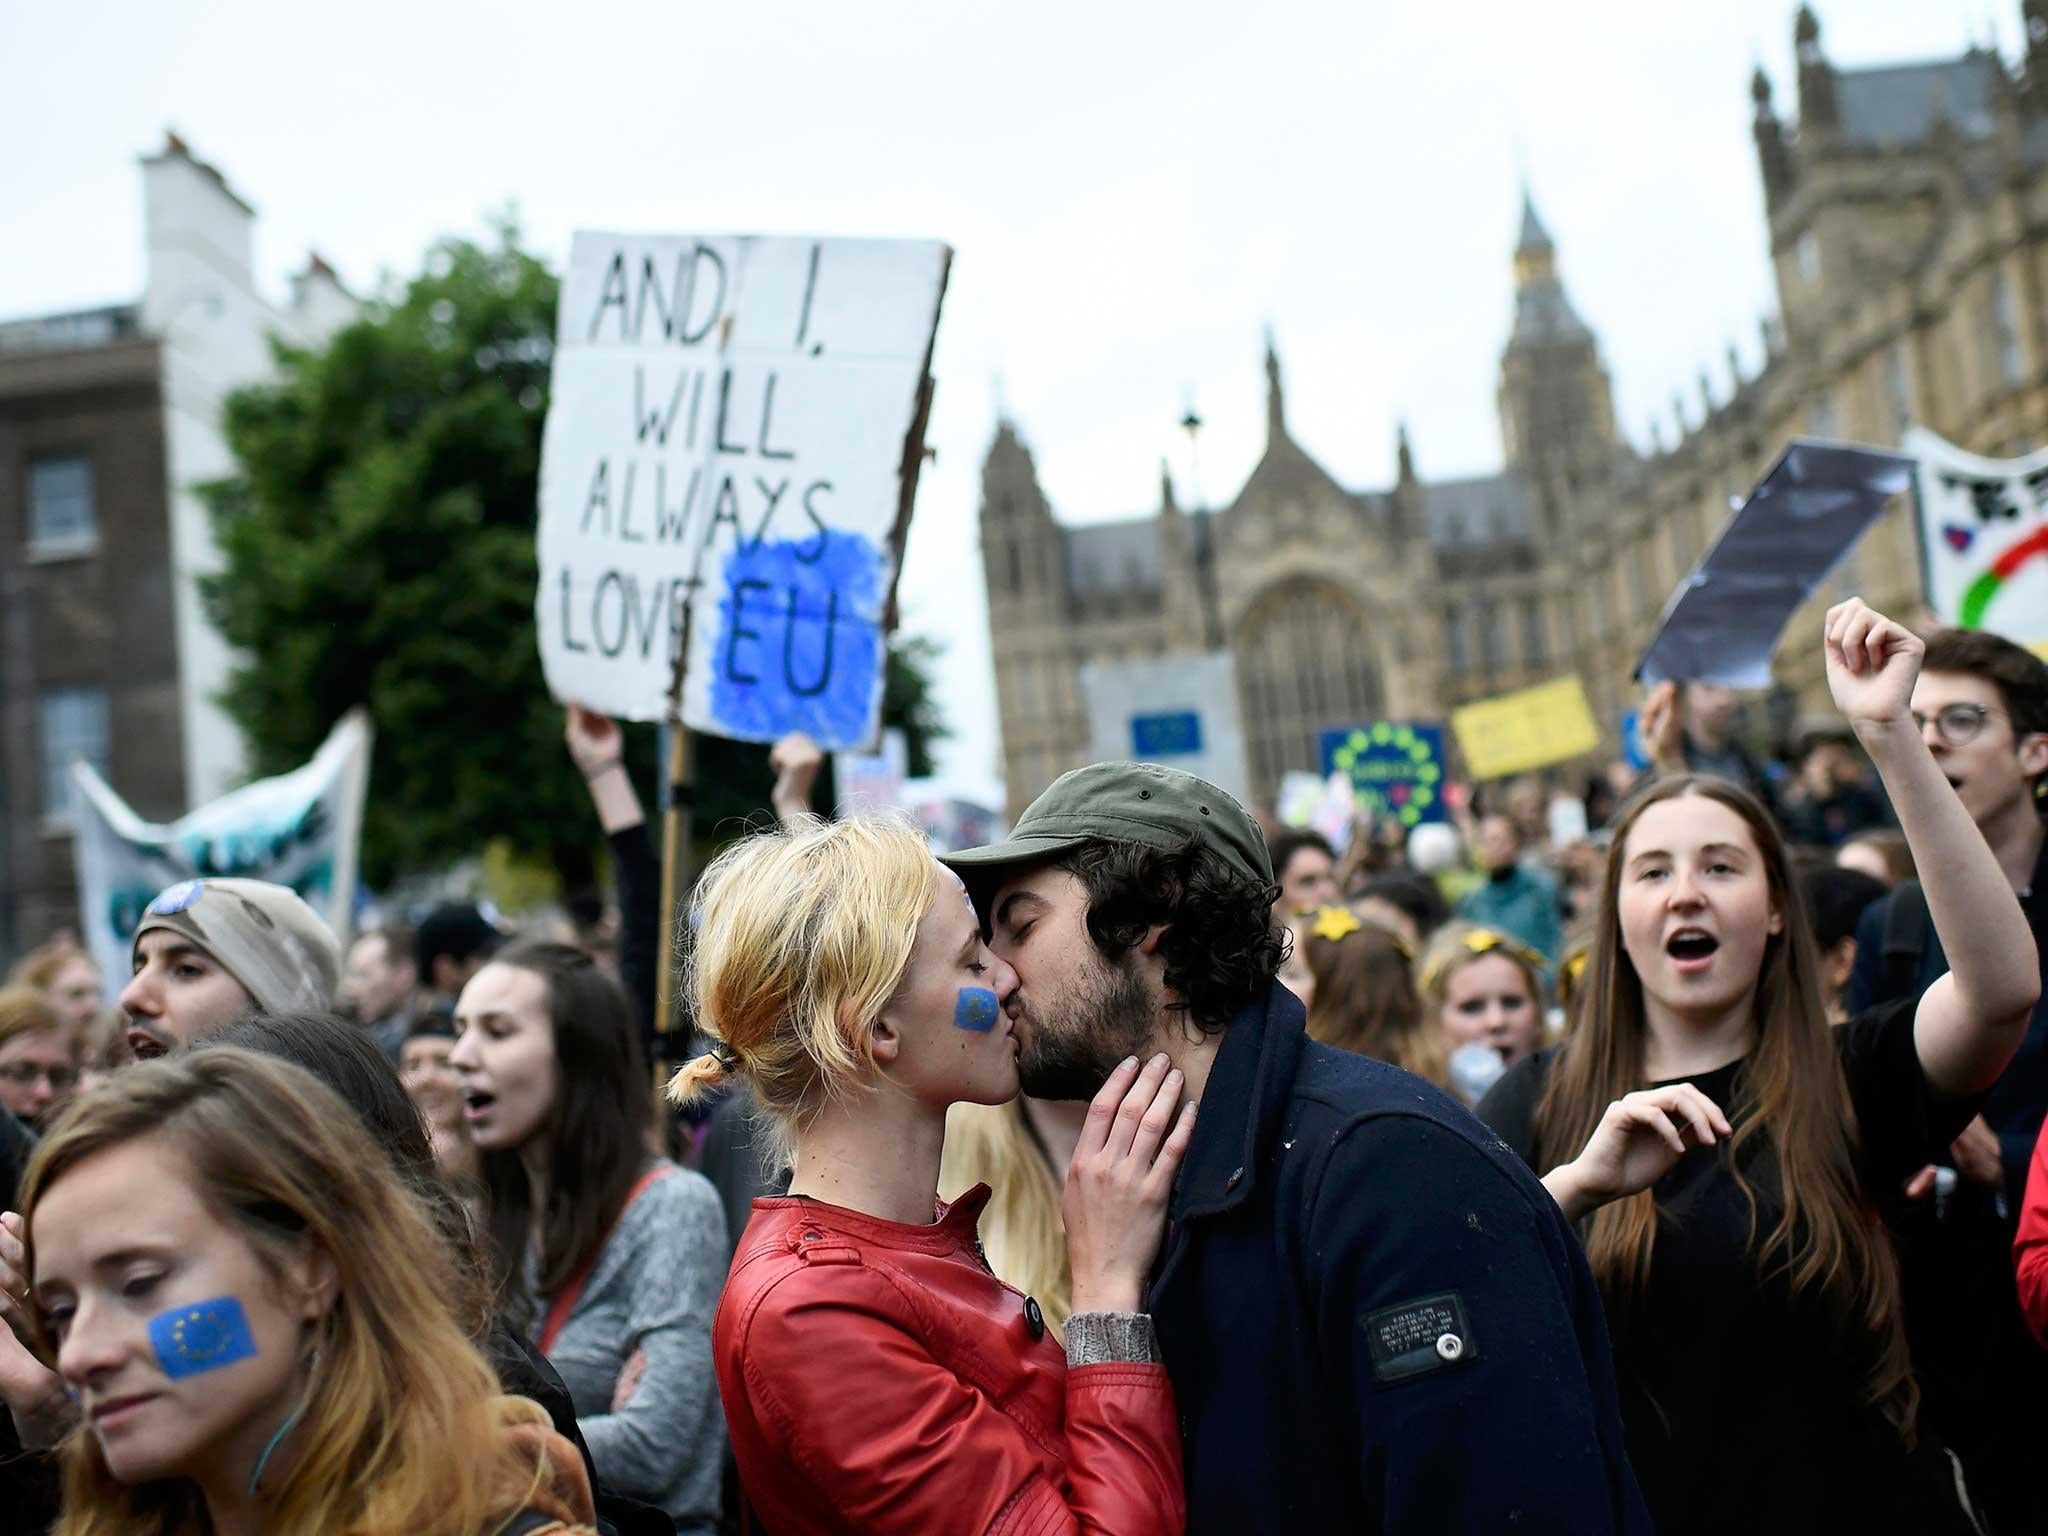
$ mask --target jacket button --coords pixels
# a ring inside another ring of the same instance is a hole
[[[1447,1332],[1436,1340],[1435,1349],[1440,1358],[1447,1362],[1455,1362],[1463,1356],[1465,1346],[1461,1337],[1454,1333]]]
[[[1244,1175],[1244,1169],[1240,1167],[1233,1170],[1228,1177],[1225,1184],[1225,1191],[1234,1190],[1242,1180]]]
[[[1024,1316],[1028,1330],[1035,1341],[1045,1336],[1046,1326],[1042,1312],[1035,1298],[1026,1297],[1023,1307]]]

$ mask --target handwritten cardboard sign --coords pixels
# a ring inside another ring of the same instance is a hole
[[[1915,479],[1928,604],[1946,624],[1987,629],[2027,645],[2048,641],[2048,448],[2020,459],[1994,460],[1967,453],[1927,430],[1915,427],[1906,434],[1903,446],[1918,460]]]
[[[878,727],[887,612],[909,509],[901,477],[909,463],[950,254],[939,242],[726,236],[583,234],[576,234],[561,295],[539,490],[537,617],[544,668],[553,694],[635,721],[661,717],[689,610],[684,722],[694,729],[749,741],[803,729],[828,750],[871,744]]]
[[[1599,745],[1599,735],[1579,677],[1570,674],[1554,681],[1461,707],[1453,712],[1450,722],[1471,779],[1482,781],[1527,772],[1592,753]]]

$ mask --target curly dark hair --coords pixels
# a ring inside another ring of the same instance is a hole
[[[1077,877],[1088,894],[1087,930],[1096,947],[1113,963],[1136,946],[1152,927],[1163,924],[1164,984],[1181,1000],[1174,1006],[1206,1034],[1223,1029],[1243,1007],[1263,996],[1281,964],[1288,937],[1271,919],[1278,886],[1249,878],[1193,839],[1168,852],[1129,842],[1103,840],[1086,843],[1054,860],[1055,866]]]

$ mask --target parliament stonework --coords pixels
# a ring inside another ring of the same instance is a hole
[[[1781,119],[1761,69],[1751,85],[1778,300],[1761,371],[1706,395],[1676,443],[1637,449],[1620,438],[1597,340],[1569,302],[1551,235],[1526,200],[1514,258],[1514,319],[1501,360],[1498,399],[1505,463],[1497,475],[1447,482],[1420,479],[1404,432],[1390,489],[1342,487],[1288,431],[1280,362],[1269,342],[1267,449],[1237,495],[1215,511],[1182,508],[1164,474],[1158,511],[1134,521],[1065,528],[1055,518],[1015,424],[1002,421],[984,464],[981,528],[1010,814],[1091,753],[1079,666],[1222,647],[1234,654],[1254,797],[1269,806],[1283,772],[1316,767],[1319,731],[1366,720],[1439,718],[1455,704],[1576,671],[1610,737],[1632,696],[1629,673],[1666,598],[1728,513],[1794,435],[1894,445],[1911,421],[1985,455],[2017,454],[2048,442],[2048,0],[2021,0],[2027,53],[2015,70],[1987,50],[1935,62],[1862,69],[1832,67],[1811,9],[1798,12],[1796,113]],[[1854,589],[1887,612],[1914,614],[1921,573],[1909,507],[1897,506],[1865,537],[1822,600]],[[1794,712],[1824,691],[1811,646],[1796,645],[1778,658],[1781,697]],[[1818,612],[1794,620],[1799,633],[1818,632]]]

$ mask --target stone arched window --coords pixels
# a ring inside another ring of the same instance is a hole
[[[1320,772],[1319,736],[1324,731],[1383,719],[1384,695],[1375,640],[1369,631],[1367,613],[1350,594],[1332,584],[1303,578],[1276,586],[1258,597],[1238,627],[1233,645],[1253,795],[1264,807],[1273,805],[1282,774],[1291,771]]]

